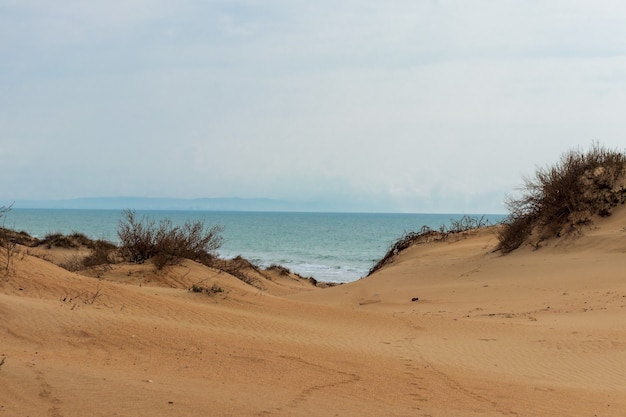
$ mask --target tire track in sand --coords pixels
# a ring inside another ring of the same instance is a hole
[[[458,381],[451,375],[441,370],[425,357],[420,348],[418,336],[410,336],[402,339],[398,339],[394,344],[399,358],[403,361],[403,365],[406,369],[404,373],[409,381],[409,385],[419,392],[409,394],[415,403],[412,409],[419,411],[435,397],[435,391],[439,391],[443,388],[449,391],[445,396],[450,400],[458,396],[460,400],[464,399],[478,404],[482,408],[486,408],[491,411],[495,411],[501,415],[518,416],[517,412],[505,407],[496,401],[481,394]],[[409,318],[403,318],[396,316],[414,330],[421,328],[414,325]],[[431,415],[424,412],[423,417]],[[437,394],[441,397],[441,391]]]
[[[296,409],[303,403],[309,400],[311,396],[318,392],[339,387],[340,386],[361,382],[361,377],[355,373],[347,372],[331,368],[307,361],[297,356],[281,355],[278,358],[289,361],[327,376],[332,376],[332,381],[325,383],[314,384],[305,388],[294,398],[289,401],[285,407]],[[258,416],[267,416],[272,415],[276,412],[282,412],[282,407],[278,407],[271,410],[265,410],[255,414]]]
[[[49,417],[63,417],[60,407],[62,403],[61,400],[56,397],[52,395],[52,387],[48,383],[42,371],[36,369],[35,374],[35,378],[38,382],[40,387],[38,396],[44,401],[49,403],[50,407],[48,408],[47,413]]]

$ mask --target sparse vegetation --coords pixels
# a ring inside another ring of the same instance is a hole
[[[100,277],[111,269],[113,264],[121,262],[143,263],[150,260],[158,271],[169,265],[176,265],[186,258],[232,275],[242,281],[261,290],[265,289],[262,278],[270,278],[260,267],[240,256],[230,259],[220,259],[216,252],[222,245],[221,226],[206,227],[203,222],[186,222],[181,226],[174,225],[170,219],[164,219],[158,223],[153,219],[144,217],[138,218],[134,210],[123,210],[118,228],[119,246],[104,240],[94,240],[79,232],[73,232],[67,235],[58,232],[48,234],[42,239],[38,239],[25,232],[18,232],[8,229],[0,228],[0,244],[3,248],[7,247],[5,241],[14,244],[28,247],[24,253],[44,259],[72,272],[82,272],[89,276]],[[276,263],[266,269],[276,271],[282,276],[293,274],[289,269]],[[197,285],[191,287],[189,291],[216,293],[224,290],[216,287],[207,288]],[[9,211],[10,208],[0,208],[0,218]],[[308,280],[314,285],[322,285],[312,278],[303,278]],[[49,249],[69,249],[55,254]],[[44,251],[36,250],[41,247],[49,250]]]
[[[66,295],[60,298],[60,301],[72,305],[71,310],[74,310],[78,305],[78,303],[82,301],[83,304],[89,305],[93,305],[96,301],[102,294],[99,284],[97,288],[92,294],[88,290],[72,295]]]
[[[289,269],[281,265],[277,264],[272,264],[266,269],[271,271],[272,270],[276,271],[282,276],[287,276],[292,273],[291,272]]]
[[[157,225],[156,221],[145,217],[138,219],[134,210],[124,210],[119,224],[118,235],[120,242],[120,253],[122,258],[130,262],[142,263],[151,258],[157,269],[161,269],[167,265],[176,265],[184,259],[189,259],[208,264],[215,255],[215,251],[221,247],[222,239],[220,234],[224,229],[220,226],[214,226],[208,229],[202,221],[187,222],[182,226],[176,226],[168,219],[164,219]]]
[[[83,258],[82,262],[84,267],[88,268],[97,266],[114,264],[116,262],[116,258],[115,254],[118,249],[116,245],[104,240],[97,240],[95,241],[91,241],[87,247],[91,249],[91,253]]]
[[[210,295],[224,292],[224,289],[216,285],[212,285],[211,287],[205,287],[198,284],[193,284],[189,291],[196,293],[205,293]]]
[[[62,261],[58,263],[58,266],[71,272],[76,272],[81,270],[85,268],[83,261],[84,258],[77,254],[75,254]]]
[[[0,231],[3,240],[11,240],[17,244],[22,246],[29,247],[34,247],[40,244],[40,240],[34,237],[30,236],[27,232],[23,231],[16,231],[2,227]]]
[[[43,240],[37,240],[37,246],[44,245],[50,249],[54,247],[69,249],[74,249],[82,247],[93,249],[104,244],[110,248],[116,246],[111,243],[101,240],[94,240],[82,233],[74,231],[70,234],[66,235],[59,232],[47,234]]]
[[[43,240],[36,240],[36,246],[44,246],[49,249],[55,248],[70,249],[78,249],[85,248],[90,250],[88,255],[82,254],[78,252],[71,256],[67,257],[62,261],[58,263],[59,266],[72,272],[76,272],[90,268],[100,267],[104,267],[105,270],[110,268],[110,265],[116,263],[116,254],[118,247],[113,243],[100,239],[94,240],[79,232],[73,232],[67,236],[61,233],[54,233],[46,235]]]
[[[2,227],[0,230],[0,246],[4,249],[3,259],[5,264],[4,267],[5,272],[8,274],[10,269],[12,257],[16,249],[18,243],[12,233],[6,229],[4,226],[6,218],[6,214],[12,209],[12,204],[8,206],[4,206],[0,207],[0,220],[2,220]]]
[[[605,148],[595,142],[588,151],[573,150],[563,154],[559,162],[552,166],[538,169],[533,178],[525,178],[520,197],[508,199],[506,203],[509,214],[498,234],[500,251],[506,254],[518,248],[534,234],[536,241],[533,246],[538,247],[541,241],[551,237],[558,237],[578,231],[581,226],[590,224],[593,216],[609,216],[615,207],[626,202],[626,189],[624,185],[624,176],[626,172],[626,156],[621,152]]]
[[[255,265],[246,259],[240,256],[238,256],[232,259],[222,259],[214,258],[207,263],[206,265],[223,271],[233,276],[246,283],[259,289],[264,289],[263,285],[259,278],[254,275],[262,275],[258,266]]]
[[[391,246],[383,258],[376,263],[368,272],[368,276],[379,270],[385,265],[392,261],[393,257],[402,251],[414,245],[424,243],[438,241],[446,241],[453,237],[459,237],[473,230],[481,229],[490,225],[489,221],[483,216],[481,217],[464,216],[457,220],[452,220],[449,226],[441,225],[439,229],[435,230],[427,226],[423,226],[419,231],[407,232],[395,242]]]

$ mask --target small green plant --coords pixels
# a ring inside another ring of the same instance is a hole
[[[194,284],[193,284],[190,290],[195,293],[199,293],[204,292],[205,288],[201,286]]]
[[[206,293],[210,295],[212,294],[223,293],[224,289],[220,287],[215,285],[215,284],[210,287],[205,287],[194,283],[190,289],[191,292],[198,293]]]

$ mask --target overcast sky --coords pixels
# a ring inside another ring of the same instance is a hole
[[[0,0],[0,200],[47,199],[110,196],[181,197],[259,197],[332,203],[352,210],[379,211],[503,213],[503,202],[537,167],[555,162],[565,150],[589,147],[593,141],[622,151],[626,146],[626,5],[623,1],[477,0],[469,1],[207,0]]]

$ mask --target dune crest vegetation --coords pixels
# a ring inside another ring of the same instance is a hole
[[[425,225],[418,231],[407,232],[392,244],[386,253],[368,272],[368,277],[392,261],[394,257],[402,251],[412,246],[417,244],[441,241],[448,241],[452,238],[457,238],[465,236],[470,232],[474,230],[481,229],[490,225],[489,221],[483,216],[479,218],[465,215],[460,219],[451,221],[450,225],[441,225],[437,230]]]
[[[215,251],[221,247],[222,241],[221,233],[224,229],[219,225],[208,227],[201,221],[192,222],[188,221],[182,226],[174,225],[170,219],[163,219],[157,224],[155,220],[147,217],[137,218],[135,210],[124,210],[118,226],[118,237],[120,241],[120,254],[126,261],[138,263],[151,259],[157,269],[161,269],[168,265],[176,265],[181,263],[183,259],[189,259],[203,263],[209,262],[215,255]]]
[[[23,231],[19,232],[0,226],[0,268],[8,271],[13,257],[20,251],[23,256],[28,254],[39,257],[69,271],[99,278],[112,270],[114,265],[131,264],[139,264],[150,263],[154,268],[155,275],[167,267],[179,266],[187,259],[218,271],[227,273],[244,282],[260,290],[264,289],[264,280],[272,276],[271,272],[277,270],[280,275],[311,283],[313,287],[327,285],[317,282],[312,278],[306,278],[277,265],[263,269],[240,256],[230,259],[220,258],[217,252],[223,241],[222,235],[223,227],[219,225],[208,226],[202,221],[187,221],[181,225],[177,225],[167,218],[158,222],[152,218],[144,216],[138,216],[134,210],[127,209],[122,211],[118,226],[119,245],[103,240],[94,240],[82,233],[74,232],[70,234],[50,233],[42,239],[34,237]],[[0,220],[10,211],[11,207],[0,207]],[[197,291],[199,287],[192,292],[205,292],[214,293],[218,291]]]
[[[558,162],[554,165],[538,169],[533,177],[524,179],[524,183],[520,189],[521,195],[515,198],[509,197],[506,202],[509,214],[498,233],[499,244],[498,249],[504,254],[509,253],[528,242],[538,248],[542,241],[554,237],[559,237],[579,232],[582,226],[591,224],[593,216],[605,217],[610,215],[615,207],[626,202],[626,189],[624,181],[626,170],[626,155],[622,152],[604,147],[594,142],[589,151],[571,150],[563,154]]]

